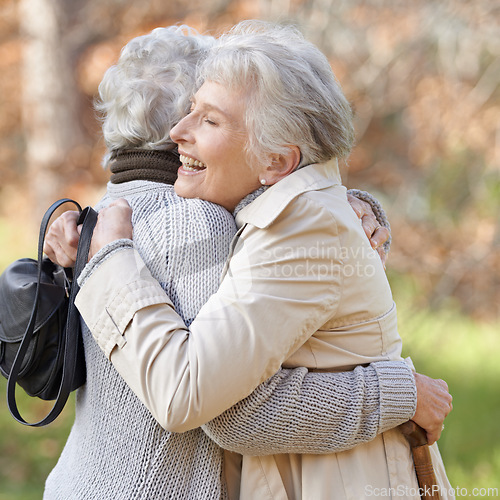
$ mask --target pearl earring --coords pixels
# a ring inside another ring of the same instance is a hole
[[[266,180],[265,179],[261,179],[260,181],[262,185],[266,185]]]

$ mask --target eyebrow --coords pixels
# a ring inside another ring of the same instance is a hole
[[[238,122],[232,114],[225,111],[214,104],[208,103],[206,102],[202,104],[203,109],[210,111],[214,111],[219,113],[224,116],[230,121],[236,123]],[[195,96],[191,96],[190,100],[192,104],[196,105],[196,100]]]

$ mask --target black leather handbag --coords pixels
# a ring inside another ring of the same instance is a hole
[[[78,246],[74,277],[78,276],[86,264],[93,230],[97,220],[97,213],[89,206],[83,211],[78,203],[70,199],[61,199],[54,203],[44,215],[40,229],[37,261],[26,258],[15,261],[0,275],[0,371],[7,380],[7,401],[10,412],[17,421],[25,425],[37,427],[49,424],[61,413],[71,392],[85,383],[86,373],[79,313],[73,303],[79,288],[75,278],[73,282],[71,269],[65,269],[42,257],[44,240],[49,221],[55,210],[65,203],[73,203],[80,213],[78,224],[83,224]],[[30,396],[56,401],[49,413],[39,422],[29,423],[22,418],[18,409],[15,396],[16,384],[20,385]]]

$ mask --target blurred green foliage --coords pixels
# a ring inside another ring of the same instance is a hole
[[[41,498],[45,479],[55,464],[61,452],[72,424],[74,413],[74,396],[72,395],[62,415],[52,424],[43,428],[29,428],[16,422],[10,414],[6,405],[6,380],[0,376],[0,500],[33,500]],[[29,237],[26,231],[21,231],[8,220],[0,218],[0,246],[2,250],[0,257],[0,272],[10,263],[20,257],[36,257],[36,237]],[[50,408],[52,403],[28,397],[23,391],[18,389],[16,393],[21,414],[29,421],[40,420]]]
[[[470,492],[473,488],[496,487],[500,495],[500,429],[497,424],[500,420],[500,387],[498,383],[500,376],[500,344],[498,337],[500,324],[480,322],[464,315],[454,302],[436,311],[431,311],[414,306],[418,292],[404,276],[389,274],[398,308],[399,326],[404,346],[403,355],[411,357],[417,370],[430,376],[446,380],[453,398],[453,410],[447,419],[439,445],[453,487],[467,488]]]
[[[12,418],[6,407],[6,399],[5,392],[6,382],[3,378],[0,382],[0,397],[2,402],[0,414],[0,467],[0,500],[34,500],[42,498],[44,483],[46,478],[56,463],[61,452],[72,424],[74,413],[74,395],[68,402],[63,414],[52,424],[43,428],[29,428],[18,423]],[[43,418],[44,412],[50,410],[50,404],[29,397],[21,390],[17,392],[21,413],[27,420],[32,421]]]
[[[404,355],[411,357],[418,371],[447,381],[453,397],[454,410],[447,419],[446,426],[439,444],[452,486],[467,489],[470,493],[473,488],[497,488],[500,493],[500,430],[497,424],[500,420],[500,362],[500,346],[498,335],[500,324],[479,322],[462,314],[454,301],[434,312],[419,305],[420,284],[399,273],[388,272],[398,306],[400,330],[404,343]],[[5,405],[5,380],[1,378],[0,383],[0,452],[0,500],[33,500],[41,498],[45,479],[56,462],[70,430],[74,414],[74,401],[73,397],[57,421],[45,428],[35,429],[25,427],[13,420]],[[22,391],[18,391],[21,411],[29,419],[41,418],[51,404],[26,397]],[[21,251],[5,242],[5,225],[0,224],[0,247],[12,250],[1,255],[9,262],[19,257]]]

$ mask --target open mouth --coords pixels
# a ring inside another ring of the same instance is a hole
[[[206,165],[202,162],[181,154],[179,157],[182,164],[182,166],[185,170],[192,171],[200,171],[206,169]]]

